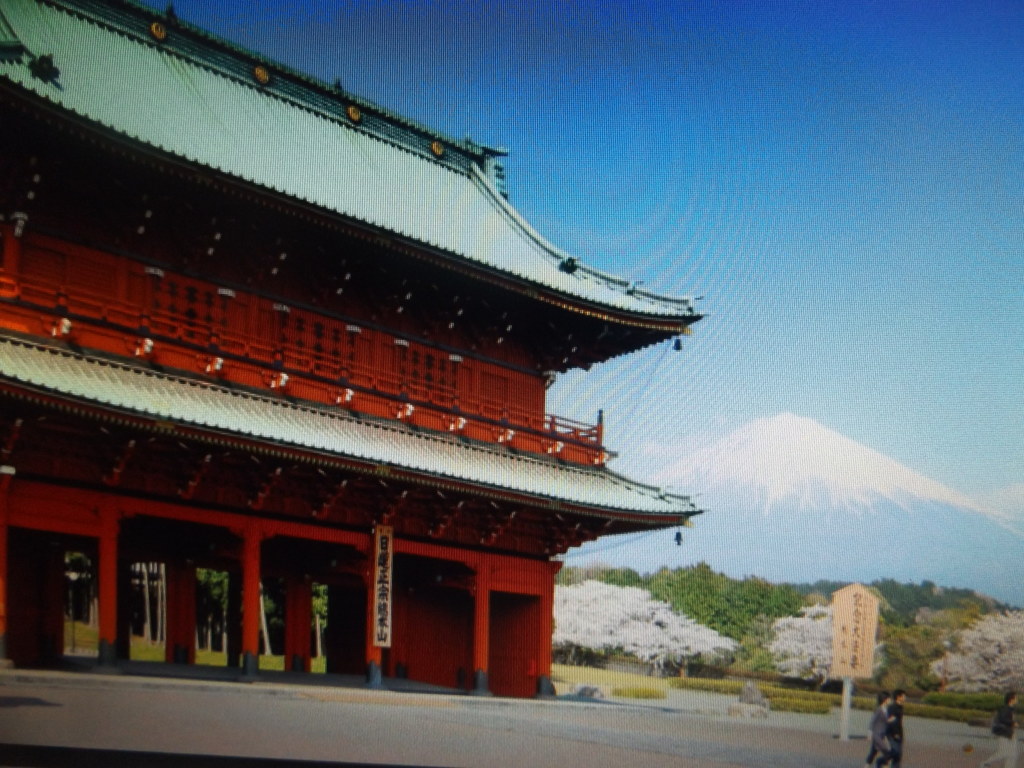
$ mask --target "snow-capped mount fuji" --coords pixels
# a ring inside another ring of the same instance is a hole
[[[669,466],[658,479],[681,487],[700,489],[717,497],[738,495],[744,506],[753,506],[767,515],[774,509],[794,505],[811,510],[845,511],[854,517],[872,513],[879,505],[892,504],[911,510],[921,500],[950,505],[983,514],[992,514],[966,496],[917,473],[886,456],[825,427],[811,419],[786,413],[753,421],[708,447]]]
[[[1024,537],[1003,516],[974,500],[808,418],[785,414],[749,423],[709,446],[672,462],[656,477],[658,482],[697,496],[698,505],[706,510],[683,535],[683,546],[674,547],[668,534],[614,547],[598,542],[586,558],[645,570],[703,562],[734,577],[756,575],[773,581],[812,582],[821,579],[869,581],[885,578],[975,589],[1012,605],[1024,606],[1024,581],[1018,577],[1024,558]]]

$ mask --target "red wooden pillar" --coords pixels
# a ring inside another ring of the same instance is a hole
[[[196,570],[193,564],[185,562],[169,562],[166,569],[167,577],[167,620],[165,650],[165,660],[170,663],[191,664],[195,663],[196,593]]]
[[[537,679],[538,689],[536,693],[540,696],[552,696],[556,694],[551,678],[552,654],[552,640],[554,625],[553,609],[555,578],[562,564],[558,561],[550,563],[551,574],[550,578],[546,579],[540,597],[540,624],[538,658]]]
[[[366,618],[365,652],[367,685],[374,688],[382,687],[383,683],[382,674],[383,648],[377,645],[375,640],[376,636],[375,616],[374,612],[375,596],[373,575],[372,570],[367,585]]]
[[[256,675],[258,670],[260,618],[261,611],[260,569],[261,547],[263,532],[255,521],[246,527],[243,533],[242,570],[242,670],[244,675]]]
[[[7,649],[8,555],[9,490],[14,471],[13,467],[4,464],[0,469],[0,668],[12,667],[12,663],[7,654]]]
[[[99,546],[98,580],[99,584],[99,637],[98,662],[100,666],[112,666],[116,664],[117,633],[118,569],[118,547],[119,513],[112,507],[104,507],[100,510],[101,528]]]
[[[309,672],[311,668],[310,652],[311,648],[312,600],[312,585],[306,579],[299,577],[292,577],[287,580],[285,612],[285,646],[284,650],[287,670]]]
[[[490,695],[488,671],[488,662],[490,649],[490,567],[486,562],[480,565],[476,574],[474,597],[473,640],[472,652],[473,674],[473,685],[472,694],[477,695]]]

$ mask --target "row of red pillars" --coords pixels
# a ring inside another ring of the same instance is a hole
[[[115,666],[118,659],[118,541],[122,512],[108,504],[99,506],[98,549],[99,666]],[[242,537],[241,568],[241,635],[239,645],[243,675],[257,674],[260,638],[261,548],[263,540],[271,535],[255,518],[239,526],[236,519],[231,527]],[[168,611],[180,620],[168,622],[167,661],[194,662],[194,569],[169,564]],[[285,658],[288,669],[310,671],[312,586],[302,579],[288,579],[286,601],[291,616],[286,623]],[[487,693],[490,644],[489,617],[492,585],[489,568],[475,562],[475,571],[472,650],[473,687],[474,693]],[[7,650],[8,611],[8,535],[11,512],[10,491],[14,468],[0,467],[0,665],[9,665]],[[373,643],[372,600],[368,600],[364,643],[367,683],[371,686],[382,686],[383,649]],[[551,636],[551,594],[541,589],[541,636]],[[431,547],[403,541],[402,549],[411,548],[410,554],[437,556],[437,552],[418,549]],[[550,660],[542,655],[538,672],[547,679]],[[372,536],[360,537],[368,550],[372,545]]]

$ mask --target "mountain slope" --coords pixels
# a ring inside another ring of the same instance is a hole
[[[822,579],[871,581],[882,577],[915,582],[927,579],[942,585],[972,588],[1014,605],[1024,605],[1024,586],[1017,575],[1024,558],[1024,537],[999,513],[807,418],[784,414],[754,421],[695,454],[675,461],[657,479],[698,495],[699,505],[709,511],[694,520],[695,527],[684,532],[683,547],[672,546],[669,532],[621,543],[597,542],[586,557],[572,559],[573,565],[589,558],[649,571],[703,561],[732,576],[758,575],[773,581],[801,582]]]
[[[711,446],[668,467],[659,478],[659,482],[670,482],[681,487],[714,490],[717,494],[729,489],[742,491],[745,505],[755,499],[759,508],[767,514],[774,508],[794,503],[814,509],[844,510],[854,515],[866,514],[882,501],[902,506],[926,500],[980,512],[985,511],[968,497],[919,474],[889,458],[809,419],[786,413],[775,417],[751,422]]]

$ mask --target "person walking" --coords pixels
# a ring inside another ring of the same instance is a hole
[[[1015,708],[1017,703],[1017,692],[1008,692],[1004,698],[1004,705],[997,711],[992,728],[992,732],[997,738],[996,752],[980,764],[979,768],[986,768],[998,761],[1003,761],[1004,768],[1015,768],[1017,761],[1017,747],[1015,729],[1017,725]]]
[[[891,699],[890,694],[886,691],[880,691],[877,695],[877,706],[873,713],[869,728],[871,741],[871,747],[865,762],[865,768],[871,768],[873,762],[878,756],[887,754],[889,750],[886,734],[889,720],[888,709]]]
[[[906,697],[905,691],[898,689],[893,692],[893,700],[888,709],[888,723],[887,732],[890,748],[888,758],[891,768],[900,768],[904,745],[904,734],[903,725],[904,705]]]

